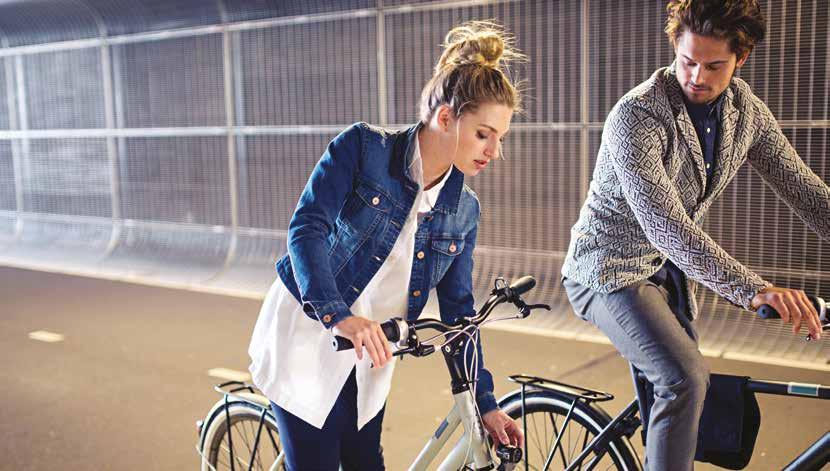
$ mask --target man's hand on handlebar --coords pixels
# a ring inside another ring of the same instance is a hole
[[[390,345],[379,323],[370,320],[363,317],[353,315],[345,318],[339,322],[332,328],[334,334],[348,339],[353,343],[358,360],[362,360],[363,356],[363,347],[365,347],[369,355],[374,367],[384,367],[392,358],[392,353]]]
[[[821,323],[818,313],[804,291],[770,286],[758,292],[752,300],[752,307],[757,309],[766,304],[775,309],[785,323],[792,323],[793,333],[797,334],[804,323],[811,337],[817,340],[821,338]]]

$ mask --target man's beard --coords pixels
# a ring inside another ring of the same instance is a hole
[[[736,75],[738,68],[736,67],[733,71],[728,82],[726,87],[719,93],[710,99],[704,99],[703,103],[709,104],[717,100],[720,96],[729,86]],[[686,84],[684,89],[691,92],[692,88],[692,84],[691,80],[687,80]],[[710,87],[706,87],[703,91],[703,93],[711,93],[713,89]],[[697,102],[691,98],[695,96],[692,92],[690,97],[688,93],[686,97],[689,101]]]

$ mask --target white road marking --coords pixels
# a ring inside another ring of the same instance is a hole
[[[247,372],[235,370],[224,368],[214,368],[209,370],[208,370],[207,374],[212,377],[232,381],[249,382],[251,379],[251,375]]]
[[[62,334],[45,331],[36,331],[28,333],[29,339],[45,342],[52,343],[59,342],[63,341],[65,337]]]

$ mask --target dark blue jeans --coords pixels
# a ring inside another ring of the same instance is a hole
[[[271,407],[276,417],[280,438],[285,454],[285,463],[288,471],[337,471],[342,464],[343,471],[381,471],[385,469],[380,440],[384,409],[361,429],[357,431],[357,388],[354,369],[350,375],[324,424],[322,429],[318,429],[299,418],[282,409],[272,402]]]

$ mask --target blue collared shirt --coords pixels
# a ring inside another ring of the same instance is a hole
[[[687,111],[695,128],[703,154],[707,179],[707,188],[711,182],[716,162],[716,148],[723,100],[723,94],[711,103],[703,104],[694,104],[684,100]],[[681,300],[685,300],[685,275],[671,260],[667,260],[665,264],[649,279],[657,284],[666,288],[670,294]],[[690,316],[689,307],[686,302],[680,301],[680,308]]]
[[[695,128],[704,157],[707,180],[707,187],[711,179],[715,168],[716,160],[716,147],[718,139],[719,125],[723,100],[722,95],[712,103],[704,104],[694,104],[684,100],[687,111]]]

